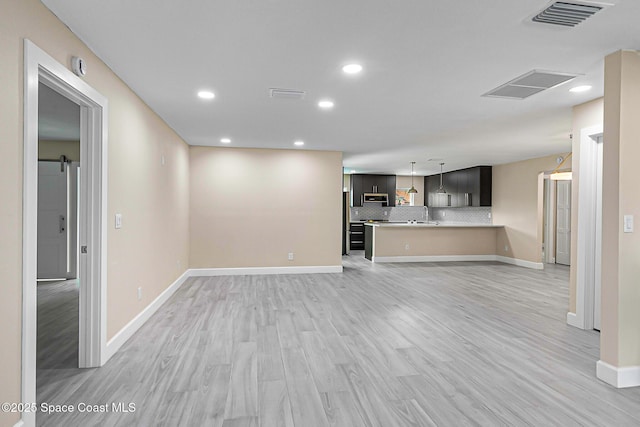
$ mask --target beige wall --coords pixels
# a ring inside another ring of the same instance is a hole
[[[342,154],[338,152],[299,150],[278,150],[201,147],[190,147],[190,267],[195,268],[243,267],[320,266],[341,266],[342,210]],[[294,261],[287,261],[288,252],[294,252]]]
[[[23,81],[23,38],[28,38],[66,67],[72,56],[82,56],[89,65],[85,81],[109,99],[109,151],[108,208],[110,223],[115,211],[124,214],[124,226],[120,231],[109,227],[108,238],[108,299],[107,303],[108,337],[112,336],[134,317],[185,270],[188,258],[188,149],[182,140],[161,120],[63,24],[37,0],[17,1],[3,1],[0,20],[0,115],[2,122],[0,129],[0,158],[11,159],[0,168],[0,234],[2,238],[0,248],[0,324],[8,326],[0,329],[0,401],[20,402],[22,223]],[[0,426],[12,425],[19,419],[18,414],[0,413]],[[137,286],[143,286],[143,300],[137,302],[136,291]],[[164,167],[160,166],[160,153],[166,153],[168,160]]]
[[[539,180],[539,173],[553,170],[557,166],[556,159],[559,155],[553,155],[518,162],[494,166],[492,181],[492,215],[494,224],[505,225],[504,229],[498,230],[496,251],[497,255],[538,263],[542,263],[542,189]]]
[[[474,228],[470,227],[446,227],[375,227],[375,244],[374,257],[411,256],[436,256],[459,255],[496,255],[496,250],[497,231],[501,228],[485,227]],[[408,244],[410,249],[405,249]]]
[[[424,206],[424,176],[414,176],[414,185],[418,193],[414,197],[414,206]],[[411,176],[396,176],[396,188],[410,188],[412,184],[411,183]]]
[[[63,154],[69,159],[76,162],[80,161],[80,141],[60,141],[40,140],[38,143],[38,160],[46,160],[59,159]]]
[[[572,145],[572,167],[573,174],[572,183],[571,240],[571,259],[569,293],[569,311],[575,314],[576,308],[576,271],[577,261],[578,211],[580,144],[581,129],[603,124],[603,98],[599,98],[576,106],[572,110],[572,132],[573,136]]]
[[[640,365],[640,252],[640,233],[636,231],[632,233],[623,233],[623,215],[634,215],[637,224],[640,214],[640,193],[637,186],[640,181],[640,169],[637,164],[640,157],[640,120],[640,53],[635,51],[619,51],[606,57],[605,63],[603,190],[602,295],[601,360],[617,367],[634,366]]]

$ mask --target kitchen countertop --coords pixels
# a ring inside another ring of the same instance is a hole
[[[434,222],[422,223],[392,222],[365,222],[364,224],[374,227],[393,228],[404,228],[408,227],[415,228],[432,228],[436,227],[441,228],[499,228],[504,227],[503,225],[489,224],[456,223],[436,223]]]

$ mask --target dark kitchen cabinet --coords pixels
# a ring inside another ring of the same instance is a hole
[[[439,187],[440,179],[440,175],[433,175],[431,176],[425,176],[424,181],[425,181],[424,186],[425,196],[424,201],[425,199],[425,206],[434,207],[437,205],[435,200],[437,191]]]
[[[440,174],[425,177],[426,205],[430,207],[446,207],[491,206],[492,166],[479,166],[476,167],[453,171],[443,174],[443,183],[446,191],[446,195],[437,194],[440,181]]]
[[[465,185],[461,187],[460,180],[458,190],[460,197],[460,206],[472,206],[476,207],[487,206],[491,206],[492,190],[492,166],[480,166],[459,171],[464,173]]]
[[[441,206],[451,207],[455,207],[459,206],[460,198],[458,192],[459,171],[453,171],[443,175],[443,185],[447,195],[438,195],[441,199],[438,201]]]
[[[475,168],[465,169],[456,171],[457,175],[457,189],[456,206],[465,207],[472,206],[474,197],[473,196],[474,180],[474,176],[473,172]]]
[[[364,249],[364,237],[365,225],[362,223],[350,223],[350,250],[360,250]]]
[[[389,206],[395,206],[396,176],[392,175],[355,174],[351,174],[351,188],[352,206],[362,206],[362,197],[364,193],[386,193],[388,196]]]

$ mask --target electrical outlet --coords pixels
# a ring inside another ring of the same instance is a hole
[[[138,287],[137,290],[137,295],[139,302],[142,298],[142,287]]]
[[[122,214],[118,213],[116,213],[115,216],[115,228],[118,229],[122,228]]]
[[[388,212],[387,211],[383,211],[383,215],[386,216],[388,215]]]
[[[405,244],[405,250],[409,250],[410,249],[410,245],[409,244]]]
[[[163,154],[161,157],[161,165],[165,165],[165,157]]]
[[[445,211],[441,211],[441,216],[444,217],[446,216],[446,212]]]
[[[492,215],[490,211],[488,214],[488,218],[491,219],[492,217]]]
[[[290,252],[289,254],[288,252],[288,259],[289,261],[293,261],[294,259],[294,253]]]
[[[504,250],[506,253],[509,249],[509,246],[507,245],[504,246]]]
[[[634,219],[633,215],[624,215],[623,220],[623,232],[626,233],[632,233],[634,230]]]
[[[358,210],[355,210],[355,214],[356,216],[360,213],[359,212]]]

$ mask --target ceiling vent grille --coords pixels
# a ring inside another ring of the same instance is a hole
[[[593,15],[603,9],[602,5],[583,3],[555,2],[532,18],[533,22],[543,23],[568,27],[574,27]]]
[[[533,70],[506,83],[482,95],[486,97],[492,97],[514,99],[519,99],[521,100],[547,89],[549,89],[573,79],[578,76],[575,74],[564,73],[545,71]]]
[[[303,100],[307,92],[303,91],[290,89],[270,88],[269,90],[270,98],[280,99],[299,100]]]

